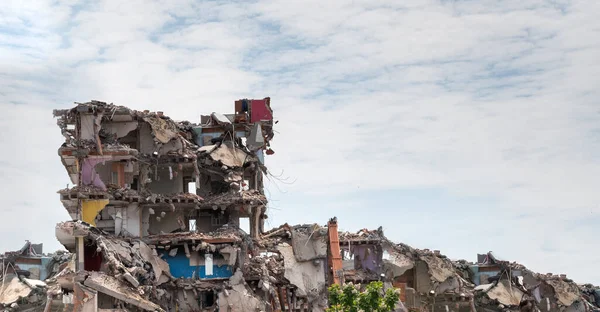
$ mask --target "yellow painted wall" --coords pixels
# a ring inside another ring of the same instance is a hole
[[[82,221],[83,221],[92,225],[95,226],[95,219],[98,213],[109,203],[109,199],[104,199],[100,200],[82,200]]]

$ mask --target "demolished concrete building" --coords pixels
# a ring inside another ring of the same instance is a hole
[[[250,242],[258,240],[264,229],[267,200],[264,194],[265,155],[274,154],[269,144],[273,136],[273,114],[269,98],[235,101],[233,114],[214,113],[200,117],[200,123],[176,122],[161,112],[137,111],[124,107],[97,101],[76,104],[74,108],[53,111],[66,142],[59,149],[59,155],[75,187],[59,190],[61,201],[73,220],[56,225],[57,239],[76,257],[75,271],[81,281],[73,283],[73,290],[79,287],[81,295],[93,293],[94,308],[113,308],[115,302],[145,310],[159,310],[174,306],[179,310],[215,310],[229,300],[217,300],[224,288],[223,283],[242,269]],[[239,230],[241,217],[249,220],[249,236]],[[154,287],[143,297],[137,292],[125,291],[129,288]],[[144,299],[151,295],[154,302]]]
[[[56,225],[56,238],[70,252],[41,256],[41,247],[29,243],[19,251],[5,254],[0,292],[0,306],[9,311],[322,311],[327,308],[327,288],[333,284],[351,283],[361,288],[372,281],[383,281],[385,288],[395,288],[400,294],[399,311],[596,311],[600,305],[600,290],[592,285],[576,285],[564,276],[536,274],[517,264],[497,259],[492,252],[478,256],[478,262],[453,261],[436,250],[420,250],[388,240],[381,229],[340,232],[336,217],[325,224],[284,225],[268,230],[264,228],[268,203],[263,182],[268,173],[264,156],[274,154],[270,144],[275,132],[270,97],[258,100],[239,100],[234,102],[232,115],[215,113],[200,117],[199,123],[176,122],[161,112],[140,111],[96,101],[77,103],[74,108],[53,111],[66,142],[57,151],[74,186],[59,191],[60,200],[72,219]],[[46,265],[45,273],[26,264],[38,260]],[[248,233],[239,227],[244,218],[248,224]]]

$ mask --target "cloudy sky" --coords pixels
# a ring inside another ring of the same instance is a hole
[[[518,261],[539,272],[565,273],[580,282],[600,283],[598,240],[600,236],[599,178],[600,164],[600,1],[554,0],[458,1],[445,0],[363,1],[359,0],[226,2],[214,1],[30,1],[6,0],[0,6],[0,165],[2,206],[0,251],[19,249],[26,239],[45,243],[47,252],[60,247],[54,238],[54,224],[69,217],[55,192],[70,183],[56,153],[63,139],[52,117],[52,108],[71,108],[74,101],[102,100],[136,109],[162,110],[171,117],[199,122],[200,114],[215,111],[232,113],[234,99],[271,97],[278,125],[272,146],[277,153],[266,160],[273,175],[269,183],[269,225],[324,222],[336,215],[343,230],[383,227],[388,237],[420,248],[439,249],[452,258],[476,259],[476,253],[492,250],[502,258]]]

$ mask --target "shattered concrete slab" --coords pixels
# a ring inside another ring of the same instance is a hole
[[[176,138],[178,134],[178,130],[176,125],[171,121],[156,117],[152,117],[145,117],[142,119],[151,126],[152,130],[154,136],[157,141],[164,144],[169,143],[172,139]]]
[[[552,279],[547,279],[543,281],[549,285],[555,290],[557,300],[564,306],[570,306],[576,301],[580,299],[581,295],[580,291],[576,284],[567,282],[563,280],[554,278]]]
[[[248,311],[264,311],[266,304],[264,301],[258,299],[248,288],[245,284],[243,277],[239,270],[230,280],[231,287],[222,291],[218,295],[218,299],[219,311],[243,312]]]
[[[32,292],[32,288],[27,285],[19,280],[19,278],[15,276],[9,281],[3,286],[5,287],[0,288],[0,304],[8,305],[12,304],[16,302],[21,298],[25,298],[29,296]]]
[[[517,288],[512,286],[509,281],[505,280],[501,280],[496,286],[491,285],[485,292],[487,296],[491,299],[496,300],[502,304],[506,306],[517,306],[520,304],[524,294],[522,291]]]
[[[452,263],[448,258],[444,259],[438,256],[433,253],[426,252],[419,255],[419,259],[427,263],[428,269],[430,273],[433,280],[440,283],[445,281],[449,278],[455,275],[454,267]]]
[[[84,285],[90,288],[140,308],[147,311],[164,311],[160,306],[144,298],[140,293],[140,291],[127,285],[123,282],[111,276],[98,272],[91,272],[89,276],[85,279]]]
[[[256,159],[253,155],[247,153],[241,149],[235,147],[231,144],[221,144],[219,145],[212,145],[200,147],[197,151],[201,154],[198,156],[202,157],[203,153],[207,153],[213,161],[218,162],[219,165],[223,165],[232,168],[241,167],[245,164],[248,159]]]

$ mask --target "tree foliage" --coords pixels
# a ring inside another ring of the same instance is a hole
[[[383,287],[383,282],[379,281],[368,284],[363,292],[359,292],[355,285],[351,284],[346,284],[342,287],[336,284],[332,285],[329,289],[329,308],[325,311],[330,312],[390,312],[394,310],[399,300],[399,294],[393,289],[388,289],[384,294]]]

